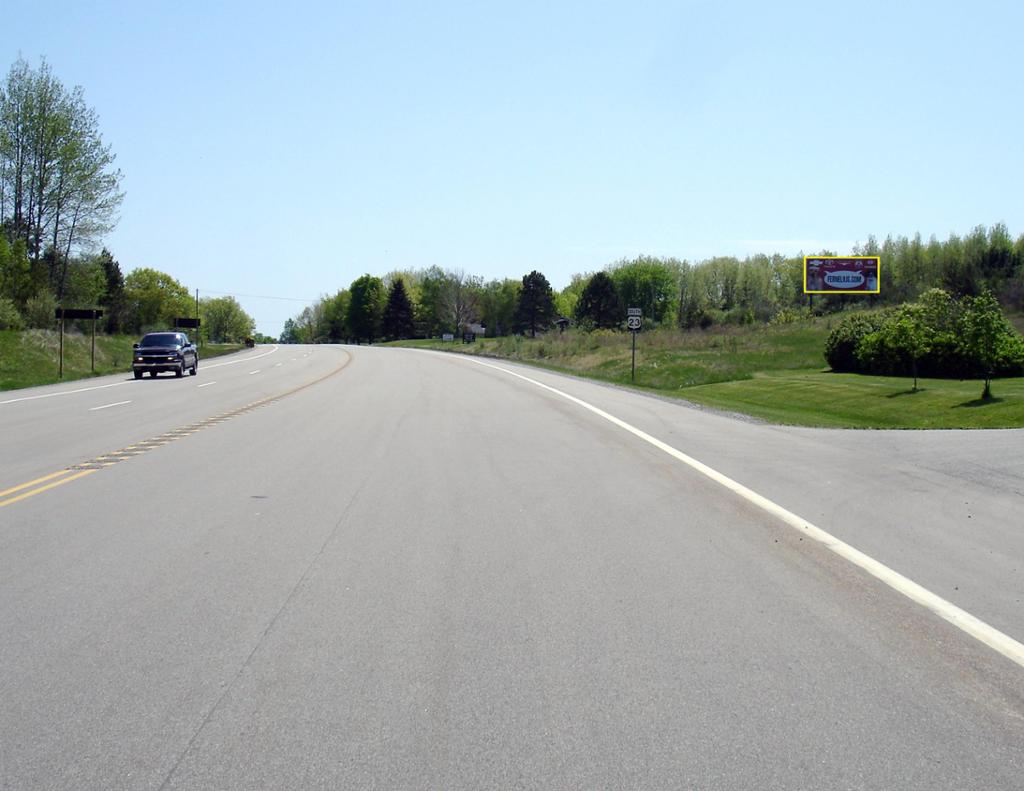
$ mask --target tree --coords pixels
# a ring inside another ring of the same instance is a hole
[[[623,312],[614,281],[606,272],[597,272],[587,282],[576,306],[575,317],[578,322],[598,328],[615,328],[622,322]]]
[[[406,292],[405,285],[402,278],[398,277],[392,283],[388,293],[387,303],[382,316],[382,332],[385,337],[391,340],[411,338],[415,331],[414,325],[413,306]]]
[[[1003,315],[996,299],[989,291],[978,296],[964,298],[964,307],[959,320],[959,342],[965,355],[975,362],[984,380],[982,400],[992,399],[991,386],[997,362],[1009,356],[1019,356],[1021,344],[1020,337],[1015,334]]]
[[[175,317],[190,316],[194,310],[194,304],[186,288],[171,276],[163,272],[148,268],[141,268],[132,271],[125,279],[125,313],[124,328],[136,333],[151,329],[167,329]]]
[[[285,321],[280,337],[280,343],[285,344],[293,344],[301,342],[298,335],[295,321],[290,318]]]
[[[379,278],[366,274],[353,282],[349,290],[351,295],[347,317],[349,330],[357,341],[366,340],[371,343],[380,336],[380,329],[385,297],[383,283]]]
[[[334,296],[322,298],[323,314],[327,327],[327,339],[333,343],[339,343],[348,339],[351,334],[347,322],[348,309],[351,296],[348,290],[342,288]]]
[[[35,290],[33,282],[31,266],[24,241],[19,239],[11,246],[4,235],[0,233],[0,297],[7,297],[17,308],[23,308],[28,299],[32,296]]]
[[[521,281],[513,279],[492,280],[484,286],[481,296],[481,320],[487,330],[488,336],[503,336],[509,334],[513,329],[515,325],[516,310],[522,285]]]
[[[64,294],[72,251],[90,244],[112,227],[123,195],[120,190],[121,173],[113,169],[114,156],[109,146],[103,144],[95,111],[86,106],[81,86],[68,91],[53,74],[45,59],[35,71],[21,58],[11,68],[4,86],[0,90],[0,223],[11,237],[24,240],[34,263],[39,263],[45,248],[52,251],[48,269],[49,282],[59,299]]]
[[[896,315],[884,324],[885,342],[899,355],[909,361],[913,378],[912,392],[918,392],[918,361],[931,351],[932,332],[927,321],[927,312],[921,304],[904,304],[899,310]]]
[[[105,280],[104,297],[99,301],[105,312],[105,325],[107,333],[114,334],[120,332],[125,308],[124,279],[120,266],[108,249],[104,248],[99,255],[97,260],[103,271]]]
[[[622,261],[614,265],[609,273],[614,282],[623,307],[640,307],[646,320],[661,323],[674,314],[679,291],[681,263],[674,259],[664,259],[643,256],[631,261]],[[732,277],[729,286],[722,286],[722,290],[734,291],[735,277],[734,267],[731,271]],[[731,296],[720,296],[721,300],[732,300]],[[704,265],[715,267],[713,261]]]
[[[529,330],[532,337],[536,337],[537,330],[547,330],[556,317],[556,313],[551,285],[543,274],[535,270],[522,278],[522,287],[518,301],[515,319],[517,329],[521,332]]]
[[[65,284],[60,302],[64,307],[94,307],[99,305],[106,291],[106,278],[102,266],[94,256],[72,258],[64,267]]]
[[[572,275],[570,282],[566,287],[554,295],[557,314],[566,317],[575,317],[576,309],[584,289],[589,281],[589,277],[577,273]]]
[[[433,266],[419,274],[420,300],[416,303],[415,320],[418,331],[427,336],[436,336],[441,330],[443,322],[442,293],[446,285],[447,275],[440,267]]]
[[[208,340],[215,343],[239,343],[252,336],[255,330],[255,321],[244,310],[234,297],[225,296],[216,298],[207,298],[202,300],[200,308],[202,331]]]
[[[330,326],[327,318],[324,301],[322,299],[304,308],[295,320],[295,330],[298,343],[313,344],[328,342],[330,336]]]
[[[479,278],[468,276],[461,270],[446,272],[439,293],[439,309],[438,314],[444,328],[454,333],[461,333],[468,324],[475,322],[479,319],[479,299],[482,286]]]

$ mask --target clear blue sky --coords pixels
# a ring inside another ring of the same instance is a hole
[[[541,270],[558,289],[573,275],[642,253],[698,260],[713,255],[848,249],[871,234],[947,234],[1003,221],[1014,235],[1024,232],[1024,57],[1021,53],[1024,5],[1017,2],[726,3],[722,2],[324,2],[56,2],[6,3],[1,34],[4,71],[21,53],[34,67],[44,55],[65,85],[82,85],[123,170],[126,195],[119,225],[106,241],[126,272],[145,265],[168,272],[194,291],[310,298],[345,287],[358,275],[437,264],[490,278]],[[275,336],[302,303],[239,297],[262,331]]]

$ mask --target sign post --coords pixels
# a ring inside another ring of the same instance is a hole
[[[92,326],[91,372],[95,374],[95,346],[96,320],[103,315],[103,311],[98,309],[84,309],[62,308],[58,307],[55,311],[55,318],[60,320],[59,368],[59,378],[63,379],[63,358],[65,323],[65,319],[92,319]]]
[[[640,308],[631,307],[627,309],[627,328],[631,331],[632,339],[631,378],[631,383],[635,383],[635,370],[636,340],[637,334],[642,326],[642,313]]]

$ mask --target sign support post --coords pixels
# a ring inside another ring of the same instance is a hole
[[[632,338],[632,349],[631,372],[631,383],[635,383],[635,367],[636,345],[636,339],[637,333],[635,330],[631,332]]]
[[[95,374],[95,346],[96,320],[103,315],[103,311],[96,309],[86,309],[64,308],[57,307],[55,311],[55,318],[60,321],[59,368],[59,378],[63,379],[63,360],[65,325],[66,319],[92,319],[92,332],[91,370]]]
[[[631,383],[635,383],[635,372],[636,340],[637,334],[642,326],[642,315],[641,308],[631,307],[627,309],[627,328],[631,331],[632,339],[631,374]]]
[[[96,323],[97,319],[94,311],[92,322],[91,354],[91,372],[95,375],[95,357],[96,335]]]

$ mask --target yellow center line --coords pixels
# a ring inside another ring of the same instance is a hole
[[[91,474],[98,470],[93,469],[89,469],[80,471],[69,476],[31,490],[5,500],[0,500],[0,508],[4,507],[69,482]],[[53,477],[68,471],[62,471],[62,473],[56,473],[37,480],[37,481],[14,488],[19,489],[24,488],[32,483],[39,482]]]
[[[28,488],[60,476],[68,474],[72,470],[65,469],[41,477],[33,480],[13,487],[0,492],[0,499],[15,492]]]

